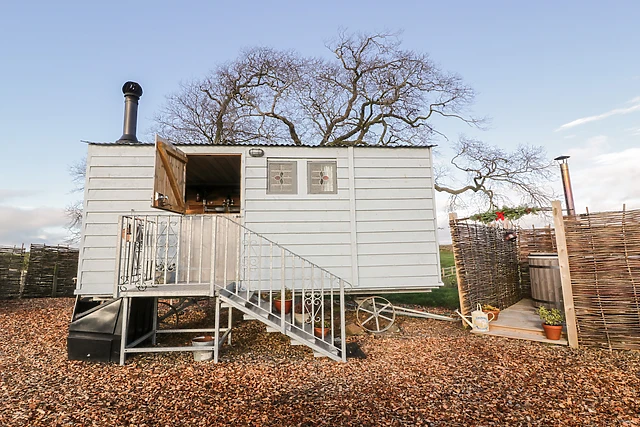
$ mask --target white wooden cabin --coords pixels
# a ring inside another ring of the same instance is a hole
[[[346,362],[345,294],[375,294],[389,292],[426,291],[441,285],[431,155],[431,148],[331,147],[252,145],[172,145],[158,138],[155,144],[139,143],[136,136],[137,105],[143,89],[137,82],[126,82],[122,89],[125,99],[125,117],[122,137],[115,143],[88,143],[84,206],[75,306],[67,342],[69,359],[125,362],[127,353],[178,351],[197,351],[203,347],[157,347],[158,333],[204,333],[214,335],[213,357],[216,362],[223,342],[231,343],[232,309],[241,310],[246,318],[258,320],[323,356]],[[215,327],[199,329],[162,328],[158,306],[170,298],[185,301],[201,298],[215,298]],[[377,307],[375,298],[370,305],[358,305],[365,323],[393,322],[392,305],[387,302]],[[220,315],[223,304],[229,307],[227,326],[221,328]],[[150,338],[152,347],[139,347]]]
[[[167,145],[161,141],[156,144],[89,143],[88,148],[84,208],[76,294],[83,296],[113,296],[118,266],[119,216],[164,215],[166,210],[185,215],[228,215],[248,229],[272,241],[349,283],[345,291],[360,294],[423,291],[441,286],[433,181],[431,147],[315,147],[252,145]],[[171,165],[173,180],[168,179],[164,161]]]

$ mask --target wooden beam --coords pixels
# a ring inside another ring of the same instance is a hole
[[[564,304],[568,340],[570,348],[578,348],[578,339],[577,326],[570,273],[568,252],[567,248],[562,206],[560,201],[553,201],[552,206],[558,254]]]
[[[155,136],[156,144],[157,146],[159,141],[162,146],[166,148],[169,154],[175,157],[185,163],[187,163],[188,159],[187,155],[182,152],[178,150],[167,140],[157,135]]]
[[[452,236],[452,250],[454,257],[454,262],[456,273],[457,286],[458,290],[459,297],[460,307],[462,314],[466,315],[470,315],[470,308],[466,306],[465,301],[464,294],[462,289],[461,278],[461,270],[460,259],[456,255],[455,245],[453,239],[453,234]],[[457,213],[449,213],[449,221],[450,225],[457,220]],[[466,322],[461,322],[466,329],[467,325]]]

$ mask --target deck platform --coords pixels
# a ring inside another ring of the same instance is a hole
[[[560,340],[547,340],[539,317],[536,313],[532,300],[528,299],[522,299],[517,303],[501,311],[499,315],[498,320],[490,322],[488,332],[483,332],[473,331],[473,333],[534,341],[557,345],[569,345],[566,336],[566,331],[564,329]]]
[[[211,291],[211,285],[208,283],[192,283],[188,284],[184,283],[179,283],[175,284],[148,285],[144,290],[140,290],[134,286],[127,290],[120,290],[118,297],[161,297],[168,298],[191,297],[214,297],[216,293]]]

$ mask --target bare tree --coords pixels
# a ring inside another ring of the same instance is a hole
[[[335,40],[326,46],[332,54],[327,58],[307,58],[294,52],[258,47],[244,51],[235,60],[217,67],[204,78],[184,84],[179,91],[169,96],[164,107],[156,117],[156,131],[177,142],[220,144],[258,141],[262,143],[329,146],[342,145],[425,146],[445,137],[435,124],[444,119],[458,120],[473,127],[481,127],[484,120],[473,117],[468,111],[475,98],[474,91],[457,75],[443,71],[425,54],[402,49],[398,36],[392,33],[352,34],[341,32]],[[544,175],[538,164],[544,162],[544,153],[522,148],[515,158],[525,163],[500,163],[500,158],[493,158],[497,167],[491,166],[491,157],[507,155],[500,150],[487,146],[477,141],[461,140],[453,166],[472,176],[472,183],[453,188],[438,182],[437,189],[452,194],[455,203],[463,193],[472,192],[484,194],[490,204],[496,203],[496,194],[509,186],[531,194],[531,202],[542,203],[542,193],[535,188],[534,181]]]
[[[511,194],[521,197],[520,203],[538,206],[549,206],[553,195],[553,190],[545,185],[549,182],[552,176],[552,163],[546,159],[546,151],[541,147],[520,145],[512,153],[477,140],[461,137],[458,142],[454,144],[455,154],[450,162],[458,176],[462,176],[462,181],[454,185],[441,183],[446,178],[451,179],[452,175],[443,167],[436,172],[435,191],[444,192],[450,194],[450,208],[459,204],[461,194],[474,193],[480,204],[488,205],[492,208],[512,201],[506,195]]]
[[[476,126],[482,122],[464,113],[475,97],[473,90],[464,84],[459,76],[442,71],[424,54],[403,50],[396,35],[387,33],[352,35],[341,33],[335,41],[327,45],[332,53],[333,59],[305,58],[295,53],[259,47],[245,51],[234,61],[217,67],[205,79],[184,84],[179,92],[169,96],[165,106],[156,118],[159,132],[174,140],[218,144],[258,140],[271,143],[292,143],[296,145],[426,145],[439,133],[432,124],[433,117],[452,117]]]
[[[78,243],[80,239],[83,211],[83,200],[79,200],[65,207],[65,214],[68,219],[67,228],[70,234],[65,240],[65,243],[72,245]],[[84,191],[86,171],[86,157],[85,157],[69,166],[69,173],[75,185],[73,192],[80,192]]]

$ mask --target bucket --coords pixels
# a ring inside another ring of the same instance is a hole
[[[211,336],[202,336],[192,339],[192,346],[197,347],[201,346],[204,347],[213,347],[214,343],[214,338]],[[194,351],[193,353],[194,357],[194,361],[202,361],[211,360],[213,356],[213,351]]]

